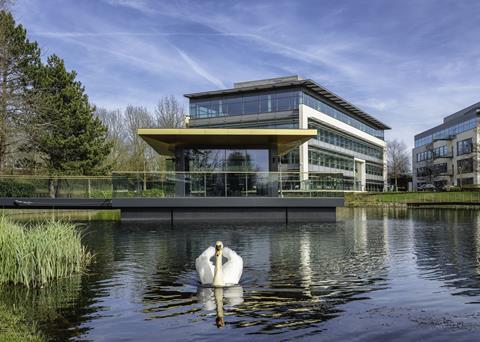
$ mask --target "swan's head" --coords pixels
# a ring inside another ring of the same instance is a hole
[[[215,247],[215,253],[216,257],[219,257],[221,255],[223,248],[223,243],[221,241],[217,241]]]

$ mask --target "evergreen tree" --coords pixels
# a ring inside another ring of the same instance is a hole
[[[39,67],[41,63],[40,56],[40,50],[35,42],[30,42],[27,38],[25,29],[20,25],[16,26],[15,20],[9,12],[1,10],[0,13],[0,173],[4,170],[6,165],[7,155],[14,153],[19,145],[19,141],[24,138],[23,129],[22,125],[26,116],[31,112],[31,102],[32,98],[29,93],[32,83],[32,75]]]
[[[107,140],[107,127],[103,125],[99,118],[94,115],[95,107],[90,105],[83,86],[76,78],[76,71],[68,72],[65,67],[63,60],[55,55],[48,57],[46,65],[41,68],[35,78],[34,89],[40,99],[37,103],[36,113],[33,117],[32,128],[30,135],[30,146],[38,151],[45,167],[50,175],[90,175],[103,174],[109,170],[106,160],[112,144]]]

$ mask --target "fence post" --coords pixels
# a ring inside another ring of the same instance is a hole
[[[87,194],[88,198],[91,198],[91,180],[89,177],[87,180]]]
[[[227,174],[225,171],[225,179],[224,177],[225,181],[224,185],[225,189],[225,197],[228,197],[227,181]]]
[[[245,171],[245,196],[248,197],[248,175]]]

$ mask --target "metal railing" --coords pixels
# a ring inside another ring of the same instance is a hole
[[[98,177],[94,176],[50,176],[0,175],[0,197],[43,197],[66,198],[102,198],[107,199],[120,198],[195,197],[343,197],[344,191],[357,190],[353,180],[345,180],[341,174],[337,174],[314,172],[305,173],[299,172],[241,172],[209,171],[189,172],[165,171],[163,172],[116,172],[109,176]]]

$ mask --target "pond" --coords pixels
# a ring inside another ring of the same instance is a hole
[[[337,222],[328,223],[276,225],[254,224],[208,224],[164,226],[153,222],[85,222],[85,241],[89,249],[95,253],[95,262],[84,275],[63,281],[49,288],[31,291],[20,288],[1,288],[0,299],[4,304],[22,307],[50,340],[154,341],[207,340],[222,338],[237,342],[251,339],[280,341],[293,339],[362,341],[407,340],[457,341],[477,339],[480,329],[480,211],[417,209],[358,209],[338,209]],[[216,290],[200,286],[195,270],[195,258],[218,239],[244,257],[244,272],[239,286]]]

